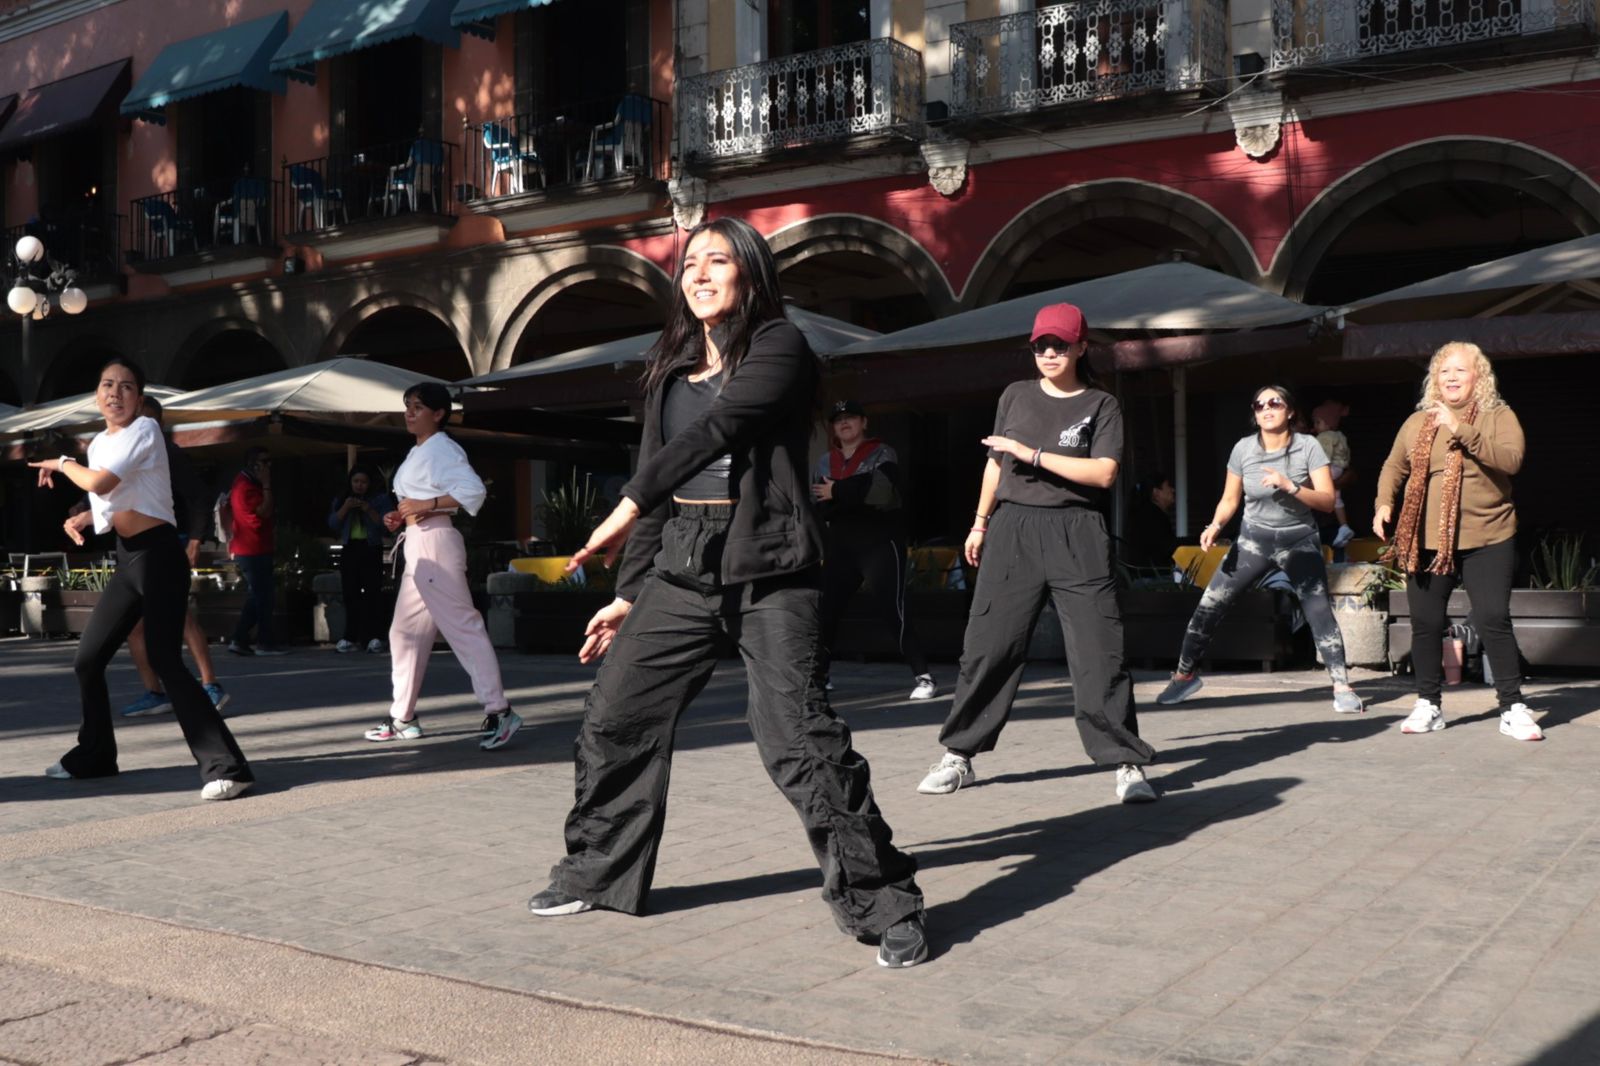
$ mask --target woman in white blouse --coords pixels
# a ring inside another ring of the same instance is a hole
[[[149,662],[170,697],[175,715],[201,771],[204,800],[230,800],[252,786],[254,779],[244,757],[211,700],[180,659],[189,588],[189,564],[176,530],[166,446],[157,422],[142,414],[144,376],[137,364],[117,356],[103,365],[96,391],[97,406],[106,428],[91,441],[84,464],[69,456],[28,464],[39,470],[39,487],[52,487],[58,473],[88,494],[95,531],[117,533],[117,560],[114,574],[82,633],[74,664],[82,701],[82,718],[77,745],[44,772],[56,779],[104,777],[119,773],[105,668],[136,624],[142,619]]]
[[[459,509],[475,515],[486,498],[486,490],[460,445],[442,431],[452,411],[448,389],[435,381],[413,385],[404,395],[404,420],[417,441],[394,476],[392,488],[399,508],[383,517],[390,532],[406,526],[395,551],[405,550],[405,564],[389,635],[392,659],[393,699],[389,719],[364,734],[371,741],[420,738],[423,734],[414,710],[436,634],[441,632],[472,681],[475,695],[486,710],[480,747],[488,751],[505,745],[523,722],[506,701],[496,654],[468,589],[465,542],[448,517]]]

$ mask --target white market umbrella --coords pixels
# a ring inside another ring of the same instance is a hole
[[[393,416],[402,412],[404,391],[423,382],[452,383],[364,358],[340,357],[327,361],[284,370],[188,392],[165,404],[169,422],[217,421],[280,415],[370,421],[370,416]]]
[[[98,410],[95,393],[91,392],[63,398],[27,408],[10,408],[8,412],[0,416],[0,437],[13,437],[53,430],[63,431],[99,422],[103,419]],[[144,394],[159,400],[164,404],[171,398],[181,395],[181,390],[157,384],[148,384]]]

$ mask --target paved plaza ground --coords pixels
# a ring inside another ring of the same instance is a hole
[[[1600,1046],[1600,680],[1554,677],[1529,686],[1549,739],[1524,745],[1498,735],[1491,690],[1469,685],[1446,696],[1450,729],[1424,737],[1401,736],[1407,680],[1364,672],[1356,679],[1372,710],[1359,718],[1333,715],[1325,676],[1308,672],[1215,674],[1193,702],[1157,709],[1157,676],[1140,674],[1141,731],[1162,753],[1151,773],[1160,803],[1118,805],[1110,774],[1087,765],[1068,712],[1072,695],[1061,666],[1034,666],[999,751],[977,760],[978,784],[949,797],[918,796],[914,786],[936,757],[954,666],[940,669],[945,694],[929,704],[907,703],[908,675],[894,664],[841,665],[835,705],[852,726],[899,844],[918,856],[934,952],[927,965],[892,973],[833,925],[798,820],[761,770],[745,725],[743,669],[726,663],[680,729],[672,798],[650,914],[532,919],[524,905],[562,851],[562,821],[572,795],[571,745],[591,671],[566,658],[503,655],[509,690],[529,724],[506,751],[480,752],[467,679],[447,653],[435,654],[422,708],[425,740],[379,745],[360,739],[387,707],[388,659],[304,649],[284,658],[218,661],[234,699],[228,715],[261,785],[232,804],[200,804],[197,775],[170,715],[119,723],[122,775],[105,781],[52,782],[40,773],[69,746],[78,715],[69,644],[0,640],[0,1063],[417,1063],[1058,1063],[1285,1064],[1597,1064]],[[121,658],[111,676],[115,702],[135,696],[136,677]]]

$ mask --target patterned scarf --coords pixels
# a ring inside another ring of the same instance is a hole
[[[1394,537],[1392,559],[1404,573],[1418,573],[1422,546],[1421,525],[1425,507],[1433,446],[1440,427],[1435,416],[1430,416],[1419,431],[1410,453],[1410,472]],[[1440,523],[1438,533],[1439,547],[1427,573],[1443,575],[1454,572],[1454,556],[1460,515],[1464,449],[1460,441],[1451,437],[1440,486]],[[1461,420],[1468,424],[1475,424],[1479,406],[1474,401]]]

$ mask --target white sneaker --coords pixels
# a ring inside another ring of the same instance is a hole
[[[380,654],[384,652],[385,648],[382,640],[378,638],[373,638],[368,643],[366,647],[367,652],[373,654]]]
[[[201,791],[201,799],[209,801],[219,801],[230,800],[240,795],[252,787],[253,782],[228,779],[216,779],[205,784]]]
[[[1146,779],[1141,767],[1130,764],[1124,764],[1117,769],[1115,793],[1120,801],[1127,804],[1153,802],[1158,798],[1156,793]]]
[[[357,650],[358,644],[347,639],[340,639],[335,646],[335,652],[342,654],[352,652]]]
[[[908,698],[912,700],[928,700],[934,698],[937,692],[936,683],[931,674],[921,674],[916,677],[914,687]]]
[[[1529,708],[1519,701],[1500,714],[1499,732],[1520,741],[1539,741],[1544,739],[1543,733],[1532,717]]]
[[[1400,732],[1410,734],[1420,734],[1444,729],[1446,724],[1440,708],[1426,699],[1418,698],[1411,713],[1401,723]]]
[[[72,779],[72,775],[63,766],[60,761],[48,767],[44,772],[46,777],[59,780],[68,780]]]
[[[971,785],[975,780],[975,773],[969,758],[947,751],[938,763],[931,767],[928,773],[919,784],[917,791],[923,794],[946,794],[954,792],[964,786]]]

